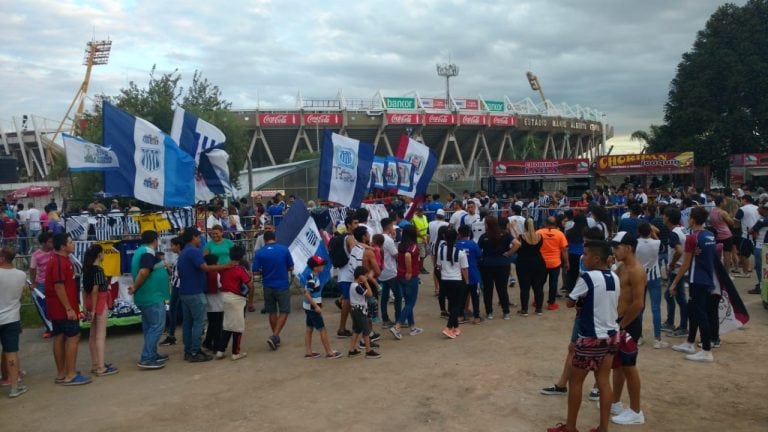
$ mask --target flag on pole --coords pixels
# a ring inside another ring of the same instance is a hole
[[[396,157],[410,162],[413,167],[413,178],[412,182],[414,186],[410,191],[401,190],[401,194],[414,198],[417,195],[427,193],[428,186],[435,172],[437,165],[437,156],[427,146],[411,138],[407,134],[402,134],[396,152]]]
[[[392,156],[386,156],[384,160],[384,189],[393,192],[391,193],[396,193],[398,189],[400,183],[399,174],[397,167],[397,159]]]
[[[406,196],[412,196],[414,191],[413,178],[414,180],[415,169],[410,162],[403,159],[396,159],[396,163],[399,181],[398,188],[398,194]]]
[[[327,249],[314,220],[302,200],[296,199],[282,220],[276,234],[277,242],[288,247],[294,262],[294,274],[298,276],[303,285],[308,279],[310,270],[307,266],[308,259],[312,256],[317,255],[329,262],[330,258]],[[330,262],[318,276],[322,286],[330,279]]]
[[[375,156],[372,164],[371,177],[371,181],[369,189],[384,189],[384,175],[386,160],[384,157]]]
[[[744,326],[749,320],[749,314],[734,284],[733,280],[729,277],[728,272],[720,260],[715,260],[715,276],[714,280],[716,288],[719,288],[721,292],[721,298],[718,305],[719,331],[721,335],[732,331]]]
[[[82,138],[69,135],[70,134],[62,134],[69,171],[75,172],[88,171],[99,171],[114,170],[119,168],[119,163],[116,154],[110,149],[88,141]]]
[[[170,135],[178,144],[183,149],[197,161],[200,154],[208,150],[219,147],[225,143],[226,138],[223,132],[218,128],[210,123],[203,120],[179,107],[176,107],[174,111],[174,117]]]
[[[182,149],[194,158],[197,171],[195,179],[195,201],[208,201],[218,195],[231,195],[235,192],[230,183],[228,161],[230,156],[223,148],[226,138],[223,132],[215,126],[186,111],[182,107],[177,107],[174,112],[174,117],[171,132],[171,136],[179,145]]]
[[[359,207],[366,192],[369,184],[374,150],[371,144],[361,142],[357,140],[333,133],[326,129],[323,133],[323,140],[321,148],[320,173],[318,192],[319,198],[330,201],[349,207]]]
[[[110,194],[121,196],[131,196],[151,204],[170,207],[180,207],[194,204],[194,160],[185,152],[166,134],[154,125],[140,118],[131,115],[110,104],[105,102],[103,108],[103,144],[114,151],[119,161],[120,169],[105,172],[105,191]]]

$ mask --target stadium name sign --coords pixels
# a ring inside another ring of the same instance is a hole
[[[596,132],[601,132],[601,124],[597,122],[592,122],[575,119],[567,119],[551,117],[529,116],[517,116],[517,123],[519,127],[535,129],[549,129],[578,130]]]

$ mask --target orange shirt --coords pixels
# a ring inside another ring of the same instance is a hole
[[[536,232],[541,236],[543,240],[540,252],[545,262],[547,269],[550,269],[560,267],[562,263],[562,250],[568,246],[568,243],[564,234],[560,230],[553,228],[542,228]]]

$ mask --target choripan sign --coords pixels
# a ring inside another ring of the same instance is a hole
[[[630,154],[620,155],[611,155],[598,157],[596,161],[595,167],[598,172],[602,174],[623,174],[631,172],[643,172],[654,173],[658,172],[669,173],[686,173],[693,172],[694,166],[694,152],[681,152],[677,153],[669,152],[666,153]]]

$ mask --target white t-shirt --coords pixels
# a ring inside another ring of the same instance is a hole
[[[648,204],[648,196],[644,192],[636,195],[636,201],[637,201],[642,204]]]
[[[757,222],[760,218],[757,206],[753,204],[748,204],[741,207],[740,209],[743,214],[741,219],[742,235],[743,238],[749,238],[749,231]]]
[[[20,302],[23,290],[26,284],[26,275],[23,271],[16,269],[8,269],[0,268],[0,325],[2,325],[20,321],[20,310],[21,304]]]
[[[222,223],[220,219],[215,216],[215,215],[211,214],[207,219],[206,224],[206,229],[211,230],[214,226],[218,225],[222,225]]]
[[[440,269],[441,280],[452,281],[463,280],[461,269],[466,268],[468,269],[468,259],[465,251],[454,247],[453,252],[453,262],[451,262],[451,258],[448,254],[448,244],[444,241],[439,244],[436,261],[441,270]]]
[[[361,285],[356,282],[352,282],[350,286],[350,306],[360,308],[367,314],[367,303],[365,294],[366,290],[365,286]]]
[[[479,217],[479,215],[468,215],[465,219],[465,223],[469,224],[472,232],[473,241],[478,242],[480,238],[485,232],[485,227],[484,220]],[[471,225],[469,222],[470,219],[473,219]]]
[[[637,240],[638,241],[635,254],[637,258],[645,269],[648,281],[655,280],[661,277],[658,264],[659,250],[661,242],[662,241],[650,238],[642,238],[642,237]]]
[[[516,237],[524,233],[525,229],[524,227],[525,223],[525,217],[518,215],[513,215],[508,217],[510,227],[514,227],[517,235]]]
[[[668,263],[672,263],[672,258],[675,253],[675,246],[680,245],[681,249],[684,249],[685,242],[686,236],[685,232],[682,226],[676,226],[670,231],[669,235],[668,258]],[[683,256],[682,253],[673,269],[673,272],[677,272],[678,269],[682,267]]]
[[[29,229],[32,231],[38,231],[41,229],[40,220],[40,214],[41,214],[39,210],[33,207],[28,210],[29,224]]]
[[[357,267],[362,265],[364,250],[364,248],[358,244],[355,245],[349,253],[349,260],[346,266],[339,272],[338,279],[339,282],[354,282],[354,272]]]
[[[438,233],[439,229],[443,226],[448,226],[448,222],[444,220],[434,220],[429,222],[427,232],[428,230],[428,234],[429,242],[428,247],[431,255],[438,237]]]
[[[580,315],[578,330],[578,336],[605,339],[609,337],[609,332],[619,332],[619,326],[617,322],[618,314],[617,309],[620,292],[620,282],[618,276],[612,271],[593,270],[582,273],[569,296],[574,302],[582,298],[582,308]]]
[[[398,251],[394,241],[390,235],[384,232],[384,242],[382,250],[383,260],[384,265],[379,278],[380,281],[388,281],[395,278],[397,273],[396,265],[396,259]]]
[[[461,220],[464,215],[468,215],[468,213],[464,210],[456,210],[450,218],[449,222],[452,227],[457,231],[461,224]]]

